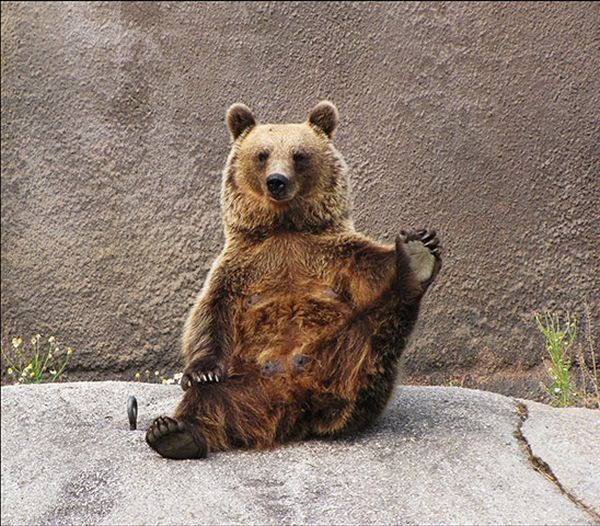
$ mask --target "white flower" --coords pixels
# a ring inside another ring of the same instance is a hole
[[[55,370],[50,370],[50,372],[49,370],[50,374],[54,375],[58,372]]]

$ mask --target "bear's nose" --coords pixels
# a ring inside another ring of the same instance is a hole
[[[266,181],[267,187],[271,195],[276,199],[282,199],[286,195],[288,188],[290,184],[290,180],[284,175],[279,173],[275,173],[270,175],[269,175]]]

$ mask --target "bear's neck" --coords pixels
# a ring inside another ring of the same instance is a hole
[[[293,233],[319,235],[324,234],[328,235],[354,229],[350,214],[350,204],[341,196],[314,202],[304,199],[299,199],[297,203],[278,208],[261,205],[255,202],[250,202],[247,196],[237,195],[224,200],[223,205],[225,236],[230,241],[238,240],[258,242],[273,236],[293,234]]]

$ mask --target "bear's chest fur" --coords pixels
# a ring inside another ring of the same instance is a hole
[[[331,246],[320,246],[299,236],[285,238],[271,239],[247,252],[244,268],[239,271],[244,274],[244,286],[240,289],[234,306],[236,335],[236,354],[245,361],[253,361],[260,365],[273,360],[287,361],[288,356],[302,354],[310,343],[314,344],[322,335],[347,322],[355,309],[346,289],[343,267],[334,256],[336,249]]]

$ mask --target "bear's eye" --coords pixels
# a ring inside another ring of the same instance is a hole
[[[305,153],[301,152],[297,152],[293,154],[293,160],[296,165],[301,165],[305,164],[308,159],[308,155]]]
[[[260,163],[264,163],[268,158],[269,157],[269,153],[266,151],[262,151],[257,154],[257,159]]]

